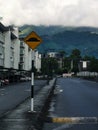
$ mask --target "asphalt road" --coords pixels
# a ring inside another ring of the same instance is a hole
[[[21,82],[23,83],[18,83],[11,85],[3,87],[0,87],[0,116],[2,116],[2,114],[9,111],[14,108],[21,103],[27,98],[31,96],[31,82]],[[43,85],[45,85],[46,81],[40,80],[36,80],[35,82],[34,93],[36,94],[38,90],[40,90]]]
[[[51,104],[51,106],[49,110],[49,116],[64,117],[98,117],[98,83],[90,81],[74,78],[59,78],[57,82],[57,86],[59,86],[59,90],[60,90],[57,95],[58,96],[55,96]],[[54,123],[45,123],[44,128],[43,130],[66,130],[64,129],[73,130],[98,130],[98,124],[84,124],[78,125],[80,124],[75,125]]]

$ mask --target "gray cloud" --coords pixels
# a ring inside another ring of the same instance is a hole
[[[43,25],[56,25],[75,26],[94,26],[98,27],[97,16],[98,18],[98,12],[97,14],[98,6],[98,0],[9,0],[9,4],[7,0],[1,1],[3,0],[0,0],[0,16],[2,16],[3,17],[2,22],[7,25],[11,24],[20,25],[26,24]]]

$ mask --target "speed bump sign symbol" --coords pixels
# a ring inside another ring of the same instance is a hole
[[[41,40],[40,36],[38,36],[33,30],[26,38],[25,36],[24,42],[33,50],[42,42],[42,38]]]

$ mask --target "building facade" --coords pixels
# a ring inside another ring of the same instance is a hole
[[[24,38],[20,38],[19,31],[17,27],[7,26],[9,27],[4,26],[1,22],[0,25],[0,80],[1,78],[4,79],[4,78],[11,79],[9,78],[13,79],[13,76],[15,80],[15,76],[17,77],[18,75],[25,74],[28,72],[30,72],[32,67],[31,68],[32,61],[32,57],[33,53],[32,49],[29,48],[27,44],[24,43]],[[38,72],[40,72],[41,66],[41,55],[39,55],[38,51],[33,51],[35,52],[34,55],[34,62],[35,68],[36,68]]]
[[[14,29],[15,32],[14,28],[13,31],[12,28],[8,27],[6,27],[2,24],[0,22],[0,67],[3,68],[11,69],[9,68],[18,69],[19,61],[19,55],[20,45],[20,41],[17,36],[19,35],[17,34],[16,36],[13,32]]]
[[[59,66],[59,68],[63,68],[63,57],[60,52],[48,52],[47,55],[47,57],[49,57],[57,59],[57,60]]]
[[[0,24],[0,78],[6,78],[10,77],[11,71],[16,72],[14,71],[18,70],[19,66],[19,62],[20,58],[19,60],[20,50],[20,41],[18,35],[18,28],[14,28],[10,26],[7,27],[5,26],[1,23]]]
[[[32,67],[31,64],[32,66],[32,59],[34,59],[34,67],[36,68],[37,72],[40,72],[41,68],[41,53],[40,55],[36,49],[33,51],[32,52],[32,48],[31,50],[28,45],[25,43],[24,44],[24,39],[23,41],[24,37],[21,37],[20,40],[20,70],[30,71]]]
[[[30,71],[31,69],[31,64],[32,54],[32,50],[28,47],[29,46],[25,44],[23,40],[25,38],[20,38],[20,58],[19,69],[25,71]]]

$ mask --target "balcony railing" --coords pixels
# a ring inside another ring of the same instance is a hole
[[[14,62],[12,60],[10,63],[10,67],[13,68],[14,68]]]
[[[20,50],[20,55],[24,55],[24,50]]]
[[[24,46],[25,48],[24,43],[21,42],[20,45],[21,48],[24,48]]]
[[[0,31],[0,41],[4,42],[4,37],[2,33]]]
[[[4,66],[4,59],[1,59],[0,57],[0,66]]]
[[[0,45],[0,53],[4,53],[4,47],[3,49]]]

